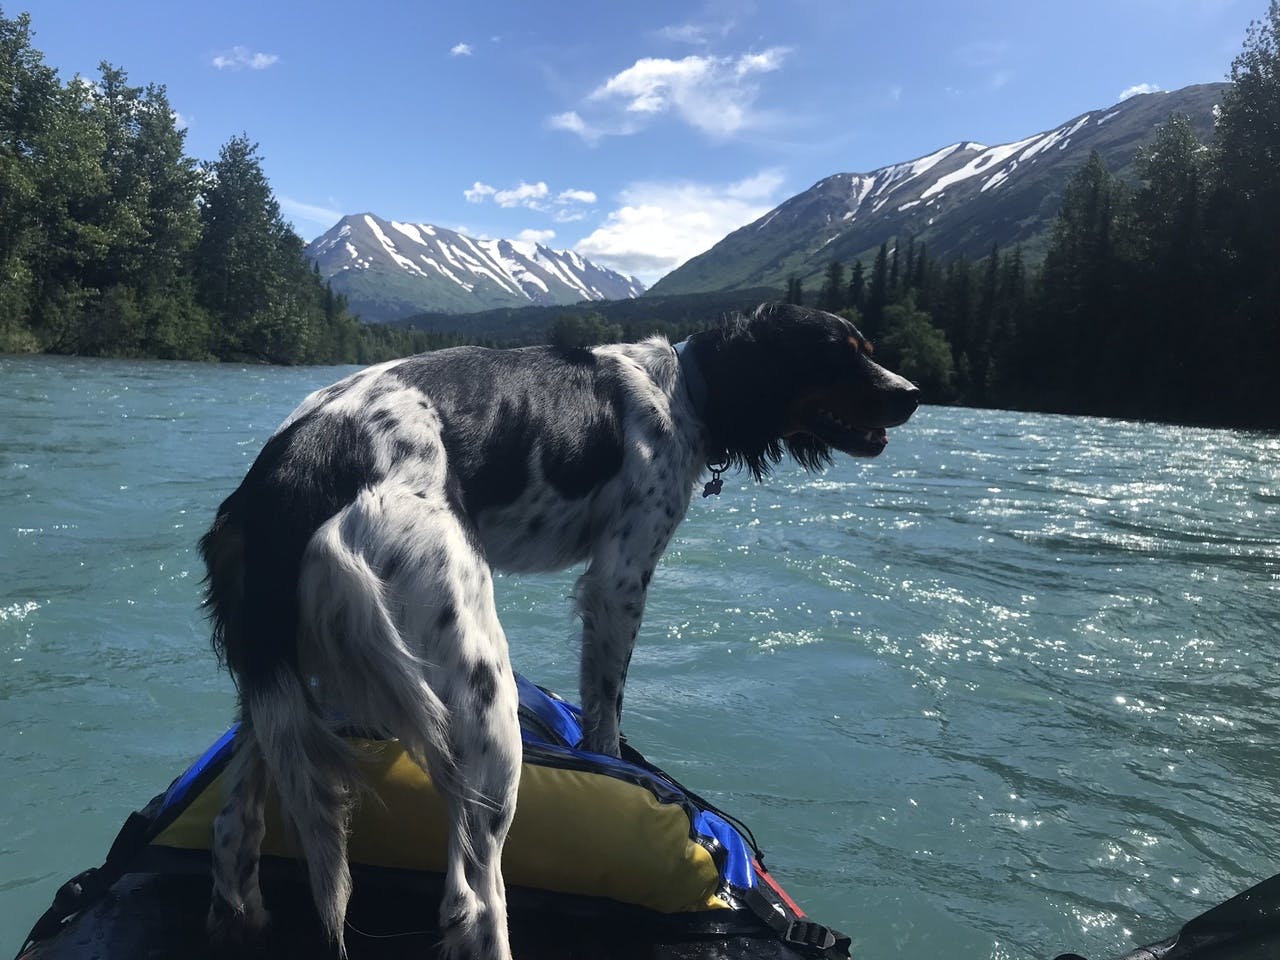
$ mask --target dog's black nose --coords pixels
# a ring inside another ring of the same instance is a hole
[[[910,388],[904,392],[903,402],[906,416],[910,416],[918,408],[921,397],[921,391],[915,384],[910,384]]]
[[[921,391],[914,383],[896,374],[886,371],[887,377],[886,389],[883,398],[883,409],[891,422],[885,425],[892,426],[901,424],[911,417],[918,407],[921,399]]]

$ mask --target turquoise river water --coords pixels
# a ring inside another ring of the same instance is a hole
[[[979,410],[924,407],[875,462],[845,460],[820,477],[788,467],[762,486],[731,476],[720,499],[696,499],[655,577],[628,688],[624,730],[652,759],[752,826],[775,873],[815,917],[850,932],[861,960],[928,957],[1047,958],[1067,948],[1099,958],[1164,935],[1212,903],[1280,869],[1280,438],[1270,435]],[[230,722],[234,699],[228,677],[216,669],[197,604],[202,573],[193,545],[268,435],[302,396],[346,371],[0,357],[0,953],[13,950],[62,880],[100,861],[124,816],[162,788]],[[574,694],[576,651],[565,576],[499,578],[497,594],[518,669],[545,685]]]

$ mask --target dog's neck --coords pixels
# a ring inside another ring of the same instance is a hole
[[[686,339],[674,345],[680,365],[686,392],[696,415],[705,422],[708,393],[707,385],[693,352],[690,348],[691,339]]]
[[[709,436],[709,426],[707,422],[709,390],[689,338],[674,345],[681,370],[681,378],[695,415],[702,424],[704,438]],[[719,476],[727,467],[727,451],[710,441],[705,452],[708,469],[712,470],[712,480],[707,483],[702,494],[704,498],[710,495],[719,495],[723,486]]]

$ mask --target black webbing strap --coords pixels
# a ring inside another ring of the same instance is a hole
[[[827,958],[848,958],[851,945],[851,938],[826,926],[807,919],[793,916],[765,897],[757,887],[738,894],[746,907],[779,936],[784,943],[812,956]]]

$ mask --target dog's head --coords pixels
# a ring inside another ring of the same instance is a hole
[[[787,454],[808,468],[819,469],[830,464],[835,450],[854,456],[873,457],[881,454],[888,442],[886,429],[904,423],[918,407],[920,392],[915,385],[874,362],[872,346],[849,320],[822,311],[786,304],[764,304],[748,316],[736,315],[725,320],[718,329],[695,335],[689,342],[707,387],[703,414],[713,455],[722,450],[732,465],[748,467],[758,480]]]

